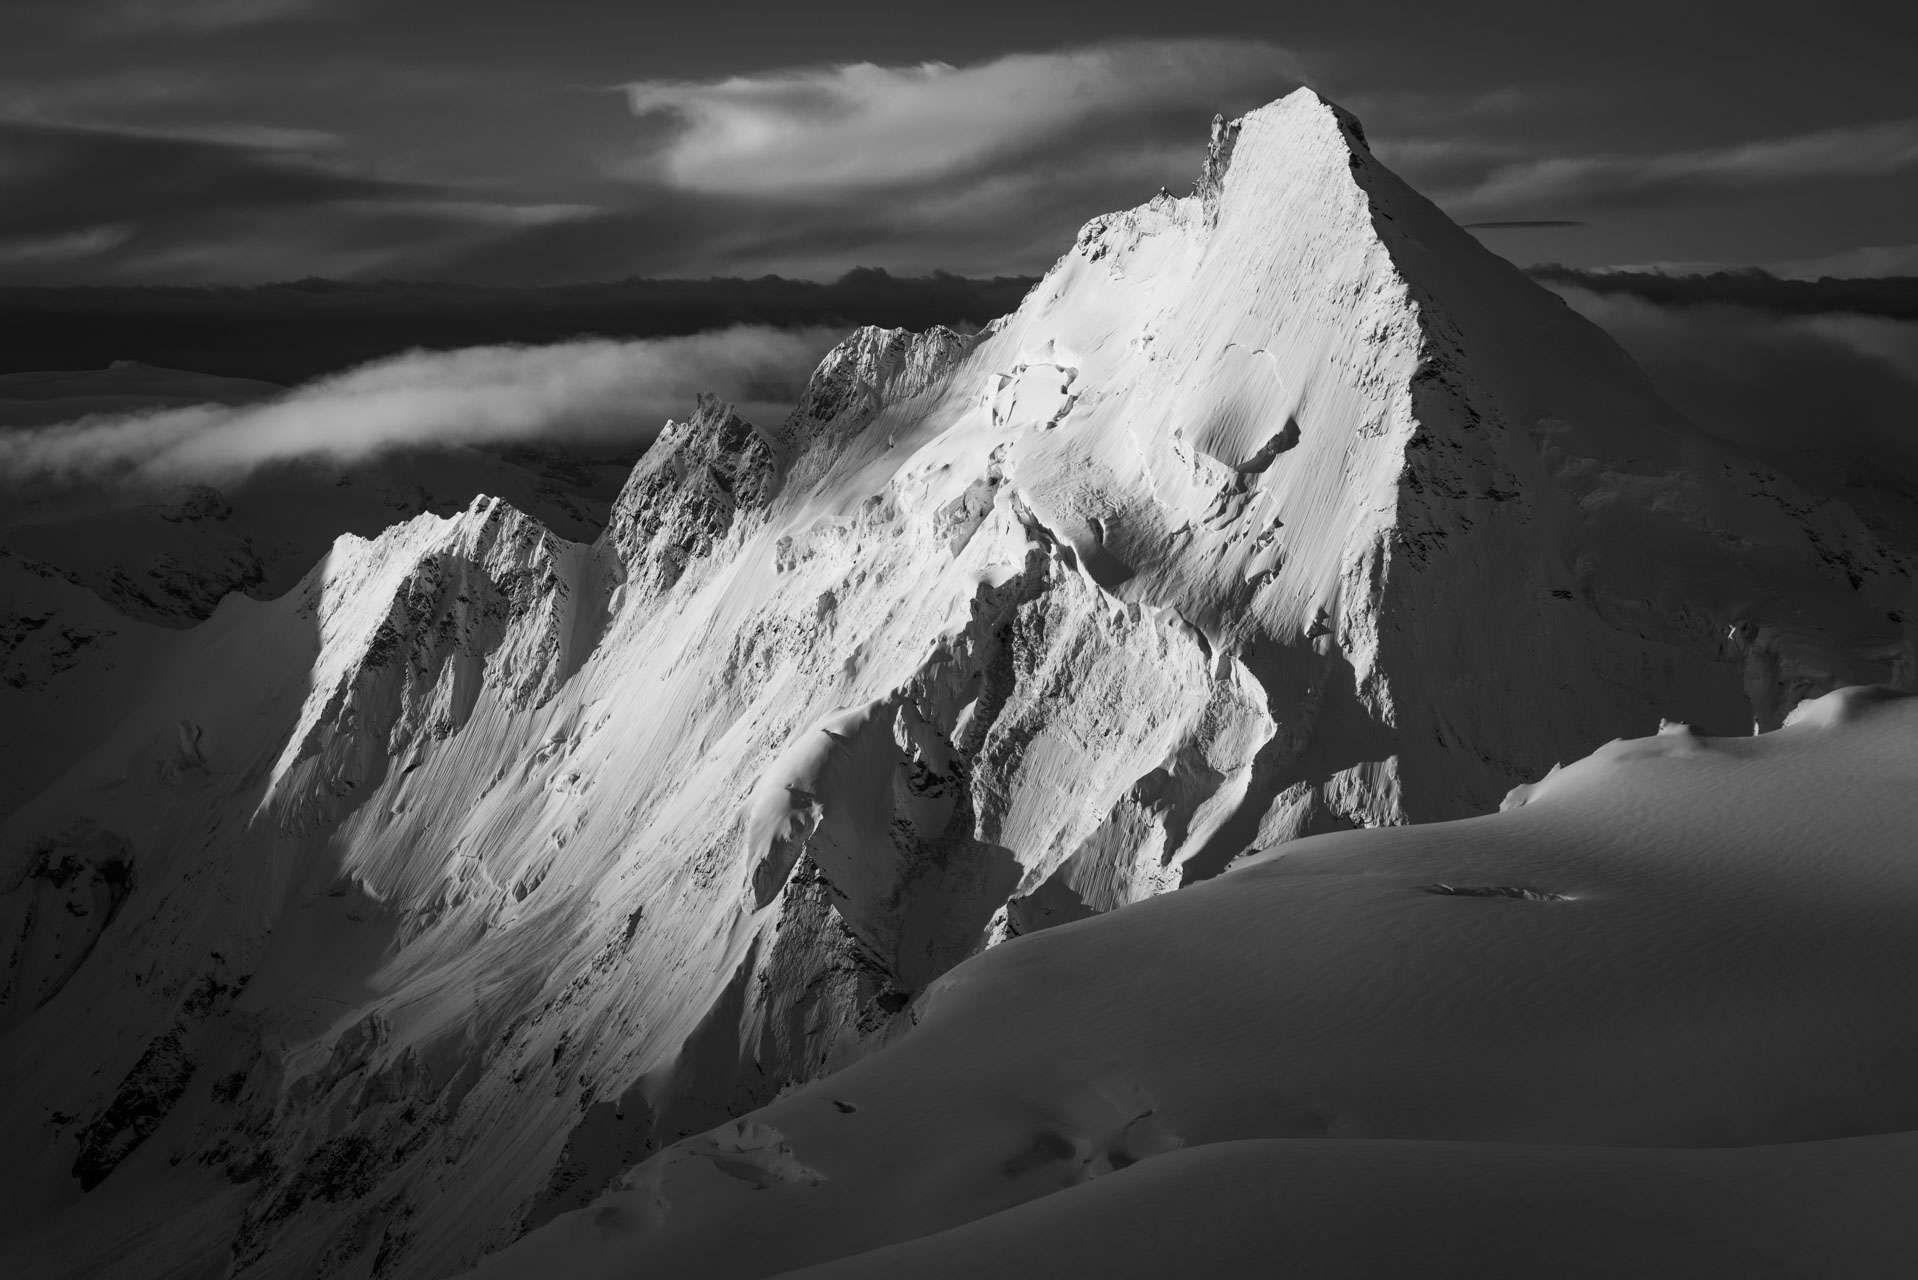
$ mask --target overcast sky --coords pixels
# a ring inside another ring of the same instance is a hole
[[[0,0],[0,283],[244,283],[312,275],[544,283],[641,275],[786,274],[828,278],[856,265],[985,274],[1043,270],[1089,216],[1191,183],[1213,112],[1239,113],[1305,81],[1359,113],[1377,152],[1462,221],[1484,224],[1485,240],[1519,262],[1753,264],[1816,274],[1918,272],[1918,96],[1911,88],[1918,5],[1865,18],[1866,5],[1487,2],[1466,6],[1407,0],[1382,3],[964,4],[656,4],[619,0]]]

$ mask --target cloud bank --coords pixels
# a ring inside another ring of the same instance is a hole
[[[1646,370],[1664,395],[1702,429],[1786,472],[1810,488],[1844,498],[1880,528],[1918,550],[1918,321],[1840,311],[1789,313],[1716,301],[1711,277],[1698,278],[1697,302],[1662,302],[1624,292],[1601,293],[1562,281],[1546,281],[1576,310],[1607,330]],[[1668,297],[1679,296],[1685,281],[1674,277]]]
[[[484,347],[445,352],[412,352],[316,381],[265,402],[239,406],[203,405],[144,413],[90,416],[62,424],[0,432],[0,483],[15,486],[117,483],[130,486],[233,480],[269,464],[309,458],[351,463],[394,450],[539,441],[644,441],[668,418],[687,414],[699,393],[716,392],[757,422],[782,419],[823,352],[840,336],[838,330],[742,326],[691,336],[634,341],[585,341],[538,347]]]

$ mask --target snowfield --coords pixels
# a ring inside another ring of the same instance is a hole
[[[1513,796],[1503,814],[1442,824],[1319,836],[1260,857],[1204,885],[999,946],[955,969],[925,993],[911,1034],[869,1059],[652,1158],[589,1209],[557,1220],[483,1266],[476,1276],[768,1275],[833,1258],[804,1276],[1145,1275],[1894,1275],[1918,1240],[1901,1195],[1918,1165],[1918,1103],[1903,1084],[1918,1067],[1918,1017],[1901,994],[1918,949],[1918,698],[1853,688],[1802,705],[1788,727],[1756,738],[1701,738],[1682,725],[1609,746]]]
[[[1155,1265],[1377,1275],[1417,1233],[1416,1275],[1651,1264],[1753,1271],[1815,1255],[1856,1273],[1911,1241],[1884,1188],[1902,1183],[1910,1115],[1913,785],[1918,641],[1911,551],[1878,540],[1847,507],[1722,450],[1677,419],[1615,345],[1385,171],[1351,118],[1305,90],[1214,131],[1196,190],[1095,220],[1016,312],[977,334],[859,330],[828,355],[788,418],[759,424],[707,399],[642,456],[590,542],[495,496],[352,537],[272,600],[219,588],[198,625],[144,614],[105,576],[0,560],[0,750],[14,779],[0,795],[0,1237],[5,1274],[115,1276],[767,1275],[819,1262],[860,1274],[1151,1272]]]

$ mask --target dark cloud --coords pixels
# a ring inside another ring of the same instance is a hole
[[[112,0],[101,7],[103,23],[136,32],[156,28],[195,31],[217,31],[314,17],[339,6],[332,0]]]
[[[209,34],[320,17],[347,7],[339,0],[8,0],[22,16],[83,36],[139,36],[157,33]]]
[[[529,225],[581,216],[580,208],[481,199],[455,188],[372,176],[347,163],[327,134],[255,127],[146,130],[0,119],[0,175],[7,177],[7,199],[0,203],[0,277],[14,283],[186,279],[267,280],[301,274],[356,275],[441,254]]]
[[[0,166],[9,177],[9,197],[0,208],[0,233],[15,235],[54,231],[126,218],[165,220],[180,215],[226,210],[258,211],[350,199],[377,199],[396,194],[424,195],[424,189],[366,178],[341,170],[316,149],[275,146],[270,139],[252,142],[13,120],[0,122]]]

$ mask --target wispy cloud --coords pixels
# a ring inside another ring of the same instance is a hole
[[[623,275],[782,274],[830,278],[857,264],[916,274],[937,269],[983,275],[1034,272],[1054,259],[1088,217],[1147,199],[1163,185],[1183,191],[1198,174],[1209,118],[1253,109],[1297,85],[1301,67],[1286,49],[1256,41],[1121,41],[1040,53],[1017,53],[969,64],[845,65],[794,67],[712,80],[642,81],[624,87],[635,116],[633,142],[601,163],[624,187],[602,213],[551,226],[530,227],[444,263],[447,273],[503,283]]]
[[[303,458],[357,460],[391,450],[553,439],[642,441],[708,391],[734,401],[747,417],[766,422],[784,416],[814,365],[840,331],[743,326],[689,336],[631,341],[584,341],[537,347],[484,347],[445,352],[414,352],[316,381],[268,402],[242,406],[205,405],[138,414],[93,416],[58,425],[0,432],[0,486],[115,483],[137,485],[232,479],[268,464]]]
[[[1918,119],[1904,119],[1709,148],[1642,155],[1559,156],[1493,163],[1478,179],[1445,193],[1444,203],[1457,214],[1494,216],[1546,206],[1560,208],[1626,204],[1674,197],[1751,192],[1813,181],[1877,178],[1918,170]]]
[[[133,234],[133,229],[125,224],[108,223],[71,231],[0,239],[0,267],[65,263],[97,256],[122,246]]]
[[[10,187],[0,207],[0,280],[10,283],[254,282],[311,275],[349,277],[401,267],[414,270],[508,234],[592,216],[594,207],[577,202],[515,201],[506,193],[390,179],[356,165],[343,140],[323,131],[240,125],[121,126],[79,125],[0,117],[0,174]]]
[[[256,26],[315,16],[334,5],[331,0],[115,0],[98,7],[94,20],[103,28],[134,32],[171,29],[206,32]]]
[[[144,67],[99,74],[55,76],[34,80],[16,77],[0,81],[0,116],[55,122],[83,122],[104,113],[137,112],[189,103],[203,103],[218,96],[219,87],[214,78],[204,73],[164,67]]]
[[[746,195],[832,193],[930,185],[983,171],[1039,162],[1072,145],[1103,153],[1162,133],[1166,115],[1205,113],[1270,96],[1300,80],[1300,66],[1288,51],[1263,42],[1192,39],[1157,42],[1118,42],[1044,53],[1017,53],[965,66],[937,62],[898,66],[861,63],[788,69],[705,81],[640,80],[625,87],[634,114],[670,124],[663,140],[620,165],[621,171],[692,191]]]

